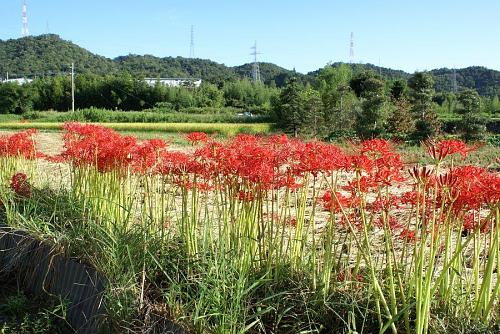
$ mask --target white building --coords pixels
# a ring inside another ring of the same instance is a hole
[[[21,78],[16,78],[12,79],[9,79],[1,80],[2,83],[16,83],[20,85],[21,85],[33,82],[33,79]]]
[[[145,78],[146,83],[150,86],[155,86],[158,82],[163,85],[171,87],[198,87],[201,85],[202,81],[201,79],[195,78]]]

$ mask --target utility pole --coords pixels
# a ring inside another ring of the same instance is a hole
[[[75,100],[74,95],[75,91],[74,78],[74,63],[72,63],[71,66],[71,76],[72,96],[72,111],[74,114],[75,110]]]

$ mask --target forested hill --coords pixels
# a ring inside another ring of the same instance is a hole
[[[122,71],[128,72],[134,76],[141,77],[197,77],[213,83],[220,83],[246,77],[251,79],[252,69],[251,63],[235,67],[226,66],[207,59],[194,59],[179,57],[166,57],[162,58],[149,55],[128,55],[111,59],[94,54],[83,48],[71,42],[62,39],[57,35],[45,35],[0,41],[0,77],[4,77],[8,71],[10,77],[30,77],[69,72],[71,62],[75,63],[77,73],[92,73],[102,75],[111,74]],[[279,86],[283,85],[293,72],[269,63],[260,64],[261,79],[268,84],[274,82]]]
[[[123,56],[112,59],[97,55],[71,42],[61,39],[58,35],[50,34],[3,41],[0,39],[0,77],[4,77],[8,71],[11,77],[30,77],[69,72],[71,62],[75,63],[77,73],[92,73],[103,75],[125,71],[137,77],[198,77],[204,80],[218,84],[246,77],[250,79],[252,71],[252,64],[231,67],[205,59],[194,59],[179,57],[168,57],[162,58],[149,55],[140,56],[136,55]],[[482,95],[500,95],[500,72],[482,67],[469,67],[456,70],[458,88],[474,88]],[[310,72],[306,75],[291,71],[271,63],[260,63],[260,71],[262,80],[267,84],[282,86],[290,76],[298,76],[301,81],[312,81],[319,71]],[[398,70],[376,66],[371,64],[351,64],[355,71],[368,69],[380,74],[387,79],[408,78],[411,74]],[[435,78],[437,92],[449,91],[453,89],[453,69],[443,69],[431,70]],[[333,63],[332,66],[338,66],[342,63]]]
[[[80,72],[93,72],[99,74],[109,73],[118,70],[115,62],[110,59],[94,54],[83,48],[73,43],[63,40],[57,35],[50,34],[45,35],[0,41],[0,76],[4,77],[8,71],[11,77],[20,77],[25,75],[29,77],[54,74],[70,71],[71,62],[74,62]]]
[[[386,79],[392,80],[397,79],[407,79],[412,75],[408,73],[401,70],[396,70],[388,68],[382,67],[367,63],[366,64],[356,63],[349,64],[340,62],[336,62],[331,64],[331,66],[336,68],[342,65],[350,65],[354,72],[360,72],[368,70],[379,74]],[[316,77],[322,69],[318,69],[318,70],[310,72],[307,75],[311,77]]]
[[[468,88],[476,89],[480,95],[487,96],[491,96],[500,95],[500,71],[498,71],[478,66],[474,66],[455,70],[447,68],[436,69],[428,71],[434,75],[436,92],[446,92],[453,91],[453,78],[456,72],[457,89]],[[371,64],[347,64],[352,67],[354,72],[366,70],[370,70],[380,74],[383,77],[390,80],[397,79],[408,79],[412,74],[402,71],[378,66]],[[311,77],[317,76],[320,70],[309,72],[307,75]],[[344,63],[337,62],[330,65],[334,67],[337,67]]]
[[[135,76],[142,77],[193,77],[216,83],[235,80],[238,76],[233,68],[205,59],[195,59],[179,57],[169,57],[161,58],[150,55],[139,56],[137,55],[129,55],[115,58],[114,60],[119,69],[130,73]]]

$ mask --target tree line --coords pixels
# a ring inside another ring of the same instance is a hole
[[[349,65],[341,65],[337,67],[328,66],[320,71],[314,83],[304,85],[296,80],[290,80],[277,98],[273,100],[273,109],[280,127],[291,134],[319,138],[353,137],[368,138],[385,136],[407,140],[421,141],[437,135],[441,130],[441,123],[438,116],[445,116],[459,119],[457,131],[467,140],[481,140],[485,138],[487,120],[500,112],[500,104],[497,96],[493,98],[482,98],[475,89],[462,89],[459,93],[436,94],[434,76],[429,72],[417,72],[408,79],[385,80],[374,71],[362,71],[355,74]]]
[[[189,87],[169,87],[158,83],[152,86],[148,85],[145,81],[133,77],[127,73],[116,75],[100,76],[92,74],[83,74],[75,77],[75,106],[80,109],[93,107],[113,110],[134,111],[149,109],[160,109],[167,112],[174,112],[189,108],[213,108],[234,107],[261,113],[270,112],[271,97],[279,95],[279,89],[275,87],[270,87],[260,84],[255,86],[247,79],[228,82],[220,86],[205,82],[199,88]],[[66,111],[71,109],[71,80],[69,76],[55,76],[35,79],[32,83],[21,85],[14,83],[6,83],[0,84],[0,113],[21,113],[32,110],[47,110]]]
[[[463,89],[457,93],[436,93],[433,75],[429,72],[418,72],[407,79],[386,79],[373,71],[367,70],[356,71],[349,65],[323,67],[312,83],[291,77],[282,89],[273,85],[255,84],[247,79],[225,82],[218,85],[206,82],[199,87],[170,87],[158,84],[151,86],[144,81],[124,72],[117,75],[100,76],[93,74],[79,74],[75,80],[75,97],[77,109],[96,108],[127,111],[142,110],[167,112],[213,113],[247,111],[273,119],[282,130],[293,135],[326,139],[356,136],[362,138],[389,136],[407,140],[420,140],[437,135],[441,128],[440,119],[446,118],[461,119],[458,130],[468,140],[483,139],[488,118],[498,115],[500,108],[498,96],[492,98],[482,97],[473,89]],[[0,84],[0,113],[21,113],[32,110],[47,110],[66,111],[71,108],[71,81],[69,75],[39,78],[28,84],[22,85],[7,83]]]

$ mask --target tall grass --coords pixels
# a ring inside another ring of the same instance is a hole
[[[105,126],[118,131],[137,132],[146,132],[150,131],[154,132],[177,133],[185,133],[202,131],[208,133],[219,133],[225,135],[234,135],[240,133],[269,133],[274,125],[270,123],[245,124],[225,123],[103,123]],[[0,129],[18,130],[23,129],[56,130],[62,130],[65,123],[28,122],[30,123],[7,122],[5,123],[0,123]]]
[[[86,258],[109,277],[108,311],[119,331],[136,326],[135,319],[145,314],[174,319],[197,333],[322,333],[327,332],[364,333],[495,332],[499,327],[499,228],[498,176],[478,167],[455,167],[451,152],[466,154],[467,148],[459,142],[443,142],[428,146],[433,168],[415,167],[408,175],[398,153],[385,141],[367,141],[348,154],[331,145],[290,140],[284,137],[260,138],[241,136],[228,141],[216,142],[199,133],[191,135],[194,153],[170,152],[159,142],[134,144],[128,152],[122,143],[128,141],[107,130],[75,125],[68,127],[66,163],[70,165],[70,178],[66,188],[49,191],[33,181],[32,196],[23,197],[8,187],[10,173],[21,165],[8,168],[17,158],[1,158],[6,170],[3,177],[2,200],[8,223],[29,229],[63,244],[69,253]]]

